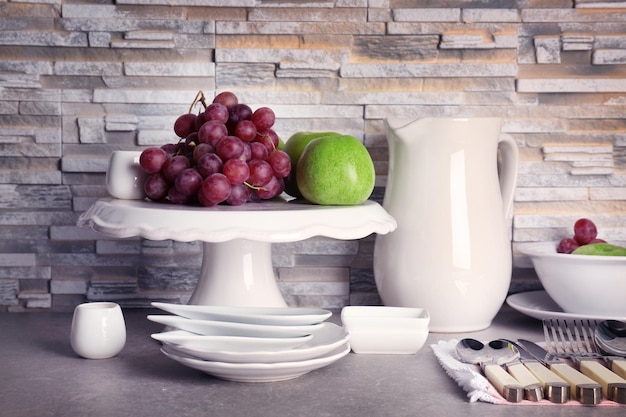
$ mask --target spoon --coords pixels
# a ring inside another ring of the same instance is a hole
[[[626,323],[613,320],[603,321],[597,325],[594,334],[594,339],[597,346],[604,352],[618,357],[613,357],[607,358],[612,371],[624,378],[626,378],[626,353]]]
[[[489,381],[506,400],[510,402],[519,402],[523,399],[524,387],[512,376],[503,369],[502,365],[515,360],[519,358],[519,352],[510,345],[502,341],[495,340],[486,345],[476,339],[468,338],[464,338],[457,343],[456,348],[457,355],[463,362],[480,365],[481,369]]]

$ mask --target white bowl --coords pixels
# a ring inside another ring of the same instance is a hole
[[[378,306],[347,306],[342,309],[341,316],[342,323],[350,335],[350,342],[353,352],[363,354],[415,354],[424,344],[429,332],[428,328],[430,317],[427,310],[418,308]]]
[[[546,242],[519,245],[519,251],[529,256],[537,274],[544,288],[548,294],[565,312],[584,315],[609,316],[626,316],[626,257],[620,256],[601,256],[562,254],[555,251],[558,242]]]

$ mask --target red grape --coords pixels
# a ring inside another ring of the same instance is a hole
[[[221,173],[214,173],[207,177],[203,182],[201,187],[203,196],[206,200],[215,204],[218,204],[226,200],[230,194],[231,190],[231,184],[225,175]]]
[[[273,171],[270,164],[263,160],[256,160],[254,159],[248,162],[250,173],[248,181],[252,186],[257,187],[261,187],[267,184],[271,179],[274,175]]]
[[[167,196],[169,185],[165,179],[158,173],[148,175],[144,183],[144,191],[147,197],[152,200],[157,201],[161,200]]]
[[[231,192],[229,196],[226,201],[226,203],[232,206],[238,206],[246,203],[249,199],[252,193],[252,189],[244,184],[234,184],[231,188]]]
[[[213,103],[218,103],[222,104],[228,108],[229,109],[235,105],[238,104],[238,99],[234,93],[226,91],[221,93],[220,93],[213,99]]]
[[[220,103],[211,103],[205,110],[204,115],[205,121],[214,120],[218,121],[225,124],[229,118],[229,109],[224,105]]]
[[[178,117],[174,124],[174,131],[178,137],[182,138],[186,138],[188,135],[196,130],[195,124],[197,116],[191,113],[187,113],[182,115]]]
[[[251,142],[250,145],[251,152],[251,156],[250,159],[267,160],[269,156],[269,152],[266,146],[259,142]]]
[[[278,150],[279,139],[272,127],[275,122],[275,113],[268,107],[262,107],[254,111],[246,104],[241,103],[233,92],[220,92],[208,106],[201,90],[196,96],[190,109],[201,103],[204,108],[195,115],[191,111],[178,117],[174,124],[174,131],[179,138],[177,142],[145,149],[140,156],[140,166],[149,175],[144,183],[144,189],[148,198],[157,201],[168,201],[173,204],[212,206],[223,203],[235,206],[272,198],[284,191],[286,177],[291,173],[291,161],[285,152]]]
[[[205,197],[201,187],[196,197],[197,197],[199,204],[205,207],[211,207],[217,205],[217,203],[210,201]]]
[[[229,180],[231,184],[243,184],[248,178],[250,174],[250,170],[247,163],[245,161],[238,159],[229,159],[224,163],[223,167],[222,172]]]
[[[186,156],[187,157],[191,158],[193,153],[194,145],[188,144],[184,142],[180,142],[176,144],[176,149],[174,153],[174,155]]]
[[[202,125],[206,122],[204,112],[199,112],[196,118],[196,120],[194,126],[196,131],[198,131]]]
[[[223,167],[223,161],[214,153],[208,153],[201,156],[197,162],[197,169],[200,174],[205,178],[212,174],[221,172]]]
[[[141,167],[146,173],[151,174],[158,173],[163,167],[167,161],[169,157],[168,153],[164,149],[155,147],[151,147],[143,150],[140,156],[140,160],[139,162]]]
[[[268,150],[270,152],[278,148],[279,143],[279,139],[277,134],[271,129],[262,132],[258,132],[256,138],[253,140],[264,144]]]
[[[249,120],[252,114],[252,110],[248,105],[239,103],[229,108],[229,124],[235,127],[240,121],[245,120]]]
[[[235,136],[239,137],[242,141],[246,142],[250,142],[256,138],[257,132],[257,128],[253,122],[249,120],[243,120],[239,122],[235,127],[234,132]]]
[[[252,153],[251,149],[250,144],[246,142],[242,142],[243,144],[243,151],[241,155],[237,158],[247,162],[248,161],[252,159]]]
[[[188,145],[195,146],[199,143],[198,138],[198,133],[195,131],[191,133],[185,138],[185,144]]]
[[[189,159],[185,156],[180,155],[176,155],[168,159],[161,172],[165,180],[171,183],[175,181],[176,176],[185,169],[190,168],[190,163]]]
[[[173,186],[169,188],[167,196],[169,201],[174,204],[177,204],[182,205],[187,204],[189,200],[189,196],[185,194],[180,192],[175,186]]]
[[[273,170],[275,175],[279,178],[285,178],[290,173],[291,169],[291,161],[289,156],[286,152],[279,150],[275,150],[269,155],[268,160]]]
[[[270,129],[274,125],[275,119],[275,114],[270,108],[266,107],[261,107],[254,111],[251,117],[251,120],[256,126],[259,131],[266,131]]]
[[[578,242],[572,238],[563,238],[559,243],[557,247],[557,252],[559,253],[563,253],[568,254],[572,252],[577,248],[580,246]]]
[[[269,199],[274,197],[281,193],[284,189],[284,183],[283,179],[280,179],[274,176],[272,176],[266,184],[259,188],[255,189],[255,193],[262,199]]]
[[[205,154],[210,153],[214,153],[215,151],[214,147],[207,143],[201,143],[196,146],[195,147],[193,153],[193,159],[197,162],[200,158],[202,156]]]
[[[585,218],[581,218],[575,222],[574,227],[574,238],[580,245],[584,245],[589,243],[597,237],[597,229],[594,223],[590,220]]]
[[[191,196],[195,195],[198,191],[203,181],[202,175],[194,168],[187,168],[178,174],[175,180],[175,186],[178,191],[182,194],[186,196]]]
[[[234,136],[226,136],[219,141],[216,146],[216,152],[219,157],[224,161],[231,159],[238,158],[242,154],[244,150],[244,146],[242,141],[238,137]]]
[[[220,122],[215,120],[205,122],[198,131],[198,137],[199,143],[207,143],[215,147],[220,140],[224,137],[228,135],[228,131],[226,125]]]
[[[176,148],[177,150],[176,144],[170,143],[169,143],[161,146],[161,150],[162,148],[168,155],[172,155],[176,153]]]

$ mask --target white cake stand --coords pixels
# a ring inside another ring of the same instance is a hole
[[[369,200],[358,206],[322,206],[294,200],[290,201],[284,200],[251,203],[236,207],[222,205],[209,208],[172,205],[140,200],[101,199],[81,215],[77,223],[81,227],[89,226],[94,230],[112,238],[123,238],[139,236],[151,240],[202,241],[204,246],[201,273],[196,287],[188,304],[257,307],[283,307],[287,305],[277,285],[272,266],[271,243],[299,241],[315,236],[323,236],[345,240],[358,239],[374,233],[385,234],[393,231],[397,226],[396,221],[377,203]]]

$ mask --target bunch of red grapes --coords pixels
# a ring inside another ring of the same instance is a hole
[[[574,236],[562,239],[557,246],[557,252],[560,253],[570,254],[580,246],[596,243],[606,243],[605,240],[597,238],[597,228],[593,221],[585,218],[581,218],[576,221],[574,225]]]
[[[168,201],[173,204],[212,206],[223,204],[235,206],[250,202],[270,199],[282,193],[286,178],[291,170],[290,157],[283,151],[278,149],[279,137],[273,129],[275,114],[269,107],[260,107],[254,111],[247,105],[239,102],[235,94],[228,92],[219,93],[208,106],[203,93],[199,92],[188,113],[182,115],[175,121],[174,131],[179,138],[179,142],[145,149],[140,155],[140,166],[148,175],[144,185],[145,195],[153,201]],[[197,114],[192,113],[193,108],[199,102],[204,108]]]

